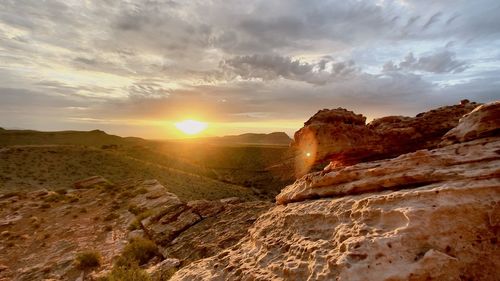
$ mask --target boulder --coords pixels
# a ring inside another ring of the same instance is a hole
[[[366,117],[358,115],[351,111],[341,108],[331,110],[325,109],[319,111],[312,117],[304,123],[304,127],[294,134],[294,142],[291,144],[300,152],[296,163],[296,175],[300,176],[309,171],[313,165],[328,158],[335,157],[339,160],[345,161],[358,158],[369,153],[378,151],[381,153],[383,147],[379,145],[379,137],[365,125]]]
[[[500,102],[498,101],[479,106],[472,111],[461,118],[458,125],[444,135],[442,145],[451,144],[457,142],[463,142],[482,137],[497,136],[500,132]]]
[[[181,200],[174,194],[169,192],[166,188],[157,181],[146,181],[140,185],[139,185],[138,189],[145,189],[145,192],[136,196],[130,200],[130,204],[135,206],[139,212],[147,210],[155,210],[171,206],[178,206],[182,204]]]

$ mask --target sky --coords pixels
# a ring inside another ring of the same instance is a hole
[[[259,132],[284,131],[291,135],[311,116],[320,109],[342,107],[365,115],[370,119],[391,115],[413,115],[439,106],[459,103],[462,98],[485,103],[500,98],[500,0],[449,0],[339,1],[218,0],[184,1],[129,0],[125,1],[103,0],[0,0],[0,126],[6,128],[23,128],[49,131],[70,129],[79,130],[101,129],[113,134],[159,139],[182,137],[173,124],[186,118],[208,122],[207,136]]]

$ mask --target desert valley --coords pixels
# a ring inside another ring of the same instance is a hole
[[[499,102],[484,104],[463,101],[457,105],[438,108],[412,117],[393,116],[377,119],[367,124],[364,116],[344,109],[321,110],[307,121],[291,141],[284,133],[255,135],[235,137],[167,142],[112,136],[101,131],[79,132],[43,132],[1,129],[0,134],[1,183],[0,188],[0,276],[1,280],[497,280],[500,261],[498,241],[500,228],[500,183]]]

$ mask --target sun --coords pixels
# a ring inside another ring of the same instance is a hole
[[[194,120],[185,120],[178,122],[174,123],[175,127],[184,133],[190,135],[194,135],[199,133],[203,131],[208,127],[207,123]]]

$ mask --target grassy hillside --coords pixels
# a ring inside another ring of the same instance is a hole
[[[99,147],[103,145],[128,145],[143,144],[147,142],[140,138],[131,137],[125,138],[113,135],[110,135],[100,130],[86,131],[68,131],[48,132],[44,132],[29,130],[7,130],[0,128],[0,146],[19,145],[33,145],[50,144],[73,145],[82,145]]]
[[[192,166],[197,167],[199,173],[209,177],[236,184],[255,188],[272,197],[282,188],[292,181],[293,166],[289,174],[283,175],[283,173],[277,174],[271,167],[287,161],[293,157],[293,151],[288,146],[278,145],[221,145],[202,143],[178,142],[164,142],[154,148],[154,155],[161,157],[165,156],[176,159],[184,163],[188,163]],[[144,157],[145,153],[137,153],[137,157]]]
[[[195,139],[195,141],[200,141],[218,144],[251,144],[255,145],[259,144],[268,145],[279,145],[288,146],[292,140],[286,133],[282,132],[275,132],[267,134],[248,133],[237,135],[232,135],[220,137],[211,137],[207,138]]]
[[[121,179],[130,175],[144,179],[155,178],[171,189],[175,189],[179,196],[211,197],[220,195],[209,195],[205,192],[189,194],[192,189],[208,189],[203,187],[209,186],[212,193],[223,194],[222,189],[228,187],[228,194],[235,194],[235,185],[247,187],[243,194],[250,193],[248,188],[252,188],[263,197],[272,198],[287,184],[292,181],[292,169],[281,169],[278,174],[273,167],[293,158],[293,152],[287,145],[233,144],[195,140],[179,141],[151,141],[138,138],[124,138],[107,134],[97,130],[87,132],[75,131],[51,132],[41,132],[25,130],[0,130],[0,147],[24,146],[9,150],[12,156],[2,156],[8,163],[0,163],[0,168],[7,169],[0,177],[0,186],[12,188],[16,185],[25,188],[42,184],[46,186],[51,184],[66,185],[85,176],[102,175],[112,180]],[[272,134],[242,134],[244,140],[249,140],[257,135],[262,140],[262,135],[275,140],[287,138],[286,134],[276,133]],[[39,167],[32,167],[30,163],[38,163]],[[51,148],[42,146],[51,144]],[[51,163],[44,164],[46,160]]]
[[[100,175],[116,183],[126,180],[135,179],[157,179],[172,192],[185,200],[202,199],[214,199],[235,196],[249,198],[253,196],[251,191],[245,188],[212,179],[129,157],[121,153],[88,147],[78,146],[46,145],[48,146],[15,146],[0,149],[0,190],[4,191],[23,190],[42,188],[54,189],[71,187],[75,181],[95,175]]]

